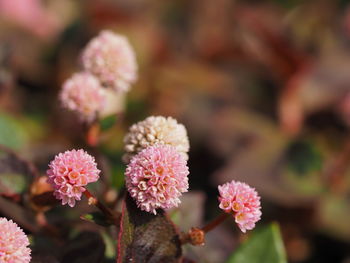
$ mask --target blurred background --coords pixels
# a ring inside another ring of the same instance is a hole
[[[123,184],[123,136],[130,125],[150,115],[173,116],[187,127],[190,140],[190,192],[184,196],[181,208],[170,212],[174,220],[185,230],[192,226],[200,226],[219,213],[217,205],[217,185],[234,179],[246,182],[257,189],[262,197],[263,216],[259,226],[276,220],[280,224],[289,263],[350,263],[350,257],[350,98],[350,0],[272,0],[268,1],[210,0],[180,0],[176,1],[144,0],[0,0],[0,143],[14,150],[22,157],[35,163],[43,175],[48,163],[54,155],[67,149],[82,147],[87,148],[83,137],[84,126],[79,124],[75,115],[62,109],[57,97],[63,81],[80,68],[79,58],[81,50],[91,38],[104,28],[127,36],[135,49],[139,66],[139,78],[123,104],[123,118],[118,118],[114,126],[103,132],[99,148],[102,154],[100,159],[106,170],[102,183],[95,190],[105,197],[113,190],[119,191]],[[230,221],[208,235],[206,247],[185,247],[185,254],[196,262],[223,263],[243,237]],[[58,214],[74,213],[63,208],[54,208],[48,212],[48,219],[60,225]],[[39,251],[44,239],[33,235]],[[29,187],[25,180],[19,192]],[[1,205],[0,214],[6,214],[6,207]],[[108,253],[113,254],[113,245]]]

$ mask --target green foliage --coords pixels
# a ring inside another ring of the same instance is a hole
[[[20,149],[26,142],[27,138],[26,133],[20,122],[13,118],[8,115],[2,114],[0,114],[0,144],[4,145],[10,148],[16,149]]]
[[[321,170],[322,166],[323,159],[320,152],[318,150],[312,143],[305,141],[296,141],[291,144],[288,150],[287,155],[288,163],[289,165],[289,169],[296,173],[300,175],[305,175],[310,172],[317,171]]]
[[[110,222],[106,216],[100,212],[93,212],[91,213],[82,215],[80,218],[83,220],[88,221],[94,223],[98,225],[105,226],[105,227],[110,226],[114,223],[112,222]]]
[[[117,120],[117,118],[116,114],[111,114],[113,115],[110,115],[104,118],[100,121],[100,126],[102,131],[105,131],[113,127]]]
[[[237,249],[226,263],[287,263],[283,242],[281,236],[279,227],[276,223],[272,223],[272,224],[254,232],[251,237]]]
[[[124,179],[125,181],[124,174],[124,167],[120,166],[122,165],[116,166],[114,165],[112,168],[112,178],[111,182],[113,187],[116,189],[120,190],[124,185]]]
[[[29,179],[34,176],[31,172],[29,168],[26,163],[21,160],[13,153],[9,150],[5,148],[0,148],[0,194],[11,195],[16,194],[20,194],[24,192],[27,186]]]
[[[0,185],[0,193],[8,193],[15,194],[13,193],[19,194],[23,192],[25,190],[26,186],[26,181],[22,174],[12,173],[3,173],[5,174],[0,173],[1,182]]]

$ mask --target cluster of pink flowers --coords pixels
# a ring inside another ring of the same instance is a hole
[[[130,85],[136,81],[137,77],[137,65],[134,51],[125,37],[107,30],[104,30],[96,37],[89,42],[82,54],[83,68],[98,77],[103,85],[114,88],[115,90],[124,92],[129,90]]]
[[[89,122],[95,119],[97,114],[105,107],[106,100],[104,90],[101,86],[98,80],[91,74],[86,72],[74,74],[71,78],[67,79],[63,85],[60,95],[60,99],[64,107],[72,111],[77,112],[79,117],[83,120]]]
[[[48,181],[55,189],[54,194],[57,199],[62,200],[63,205],[67,204],[72,207],[74,207],[76,200],[80,200],[82,194],[85,190],[85,186],[89,183],[97,181],[99,177],[100,170],[98,169],[94,158],[86,152],[82,150],[71,150],[57,155],[53,161],[49,165],[49,169],[46,174],[49,176]]]
[[[155,214],[157,209],[167,209],[176,207],[181,203],[180,198],[183,193],[188,191],[188,180],[189,170],[187,164],[187,157],[174,145],[154,142],[154,144],[148,143],[141,143],[140,152],[136,150],[127,166],[125,173],[126,186],[129,193],[141,210]],[[94,158],[82,150],[73,150],[58,154],[50,164],[47,173],[49,177],[48,182],[54,187],[54,194],[56,198],[62,200],[63,205],[67,204],[72,207],[74,206],[76,201],[81,199],[81,195],[86,189],[84,188],[87,184],[98,180],[100,171],[97,166]],[[260,198],[255,189],[246,184],[241,182],[231,181],[231,182],[218,186],[219,194],[219,206],[224,212],[232,214],[235,220],[242,232],[253,229],[257,221],[259,221],[261,216],[261,209]],[[140,141],[147,135],[143,133],[143,129],[140,125],[138,130],[142,136],[133,136]],[[171,129],[159,129],[158,134],[165,133],[159,137],[163,139]],[[150,122],[147,128],[152,131],[154,122]],[[155,127],[164,127],[155,125]],[[135,140],[129,140],[134,143]]]
[[[255,189],[244,183],[233,181],[229,182],[218,187],[220,193],[219,200],[220,202],[219,207],[227,213],[231,213],[235,216],[235,220],[242,232],[246,232],[246,230],[250,230],[254,228],[256,222],[260,220],[261,215],[261,211],[260,198],[257,193]]]
[[[187,192],[188,188],[188,176],[189,172],[185,158],[177,151],[175,147],[168,145],[155,145],[145,149],[132,158],[125,172],[127,188],[130,194],[135,200],[139,208],[142,210],[156,214],[156,209],[160,208],[165,209],[177,207],[180,202],[179,198],[183,192]]]
[[[64,83],[60,95],[60,99],[62,103],[63,107],[76,112],[82,121],[91,122],[106,108],[120,109],[112,104],[116,101],[111,102],[108,97],[121,97],[123,93],[129,90],[131,84],[135,82],[137,78],[137,66],[135,54],[127,39],[124,36],[105,30],[89,42],[82,53],[82,64],[85,71],[75,74]],[[109,90],[116,94],[113,96]]]
[[[6,218],[0,218],[0,263],[26,263],[30,262],[31,258],[31,251],[29,247],[28,249],[29,243],[28,238],[20,227],[15,223],[11,220],[7,220]]]

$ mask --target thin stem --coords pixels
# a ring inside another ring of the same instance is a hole
[[[83,193],[88,199],[88,203],[89,205],[93,205],[95,206],[105,215],[114,223],[118,220],[119,216],[112,212],[112,210],[107,207],[98,200],[90,191],[86,189]]]
[[[230,213],[222,213],[212,221],[206,225],[202,228],[196,228],[194,227],[189,230],[188,233],[182,233],[180,238],[182,244],[190,243],[195,246],[202,245],[204,245],[205,241],[205,234],[207,233],[216,227],[229,217]]]
[[[231,215],[228,213],[223,213],[217,217],[212,221],[210,222],[202,228],[200,229],[205,233],[207,233],[216,227],[220,224]]]

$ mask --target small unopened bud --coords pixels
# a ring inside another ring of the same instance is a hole
[[[189,236],[189,241],[192,245],[197,246],[201,246],[205,244],[205,235],[204,231],[199,228],[192,227],[188,234]]]
[[[98,200],[94,197],[89,197],[88,200],[88,205],[96,205],[98,202]]]

